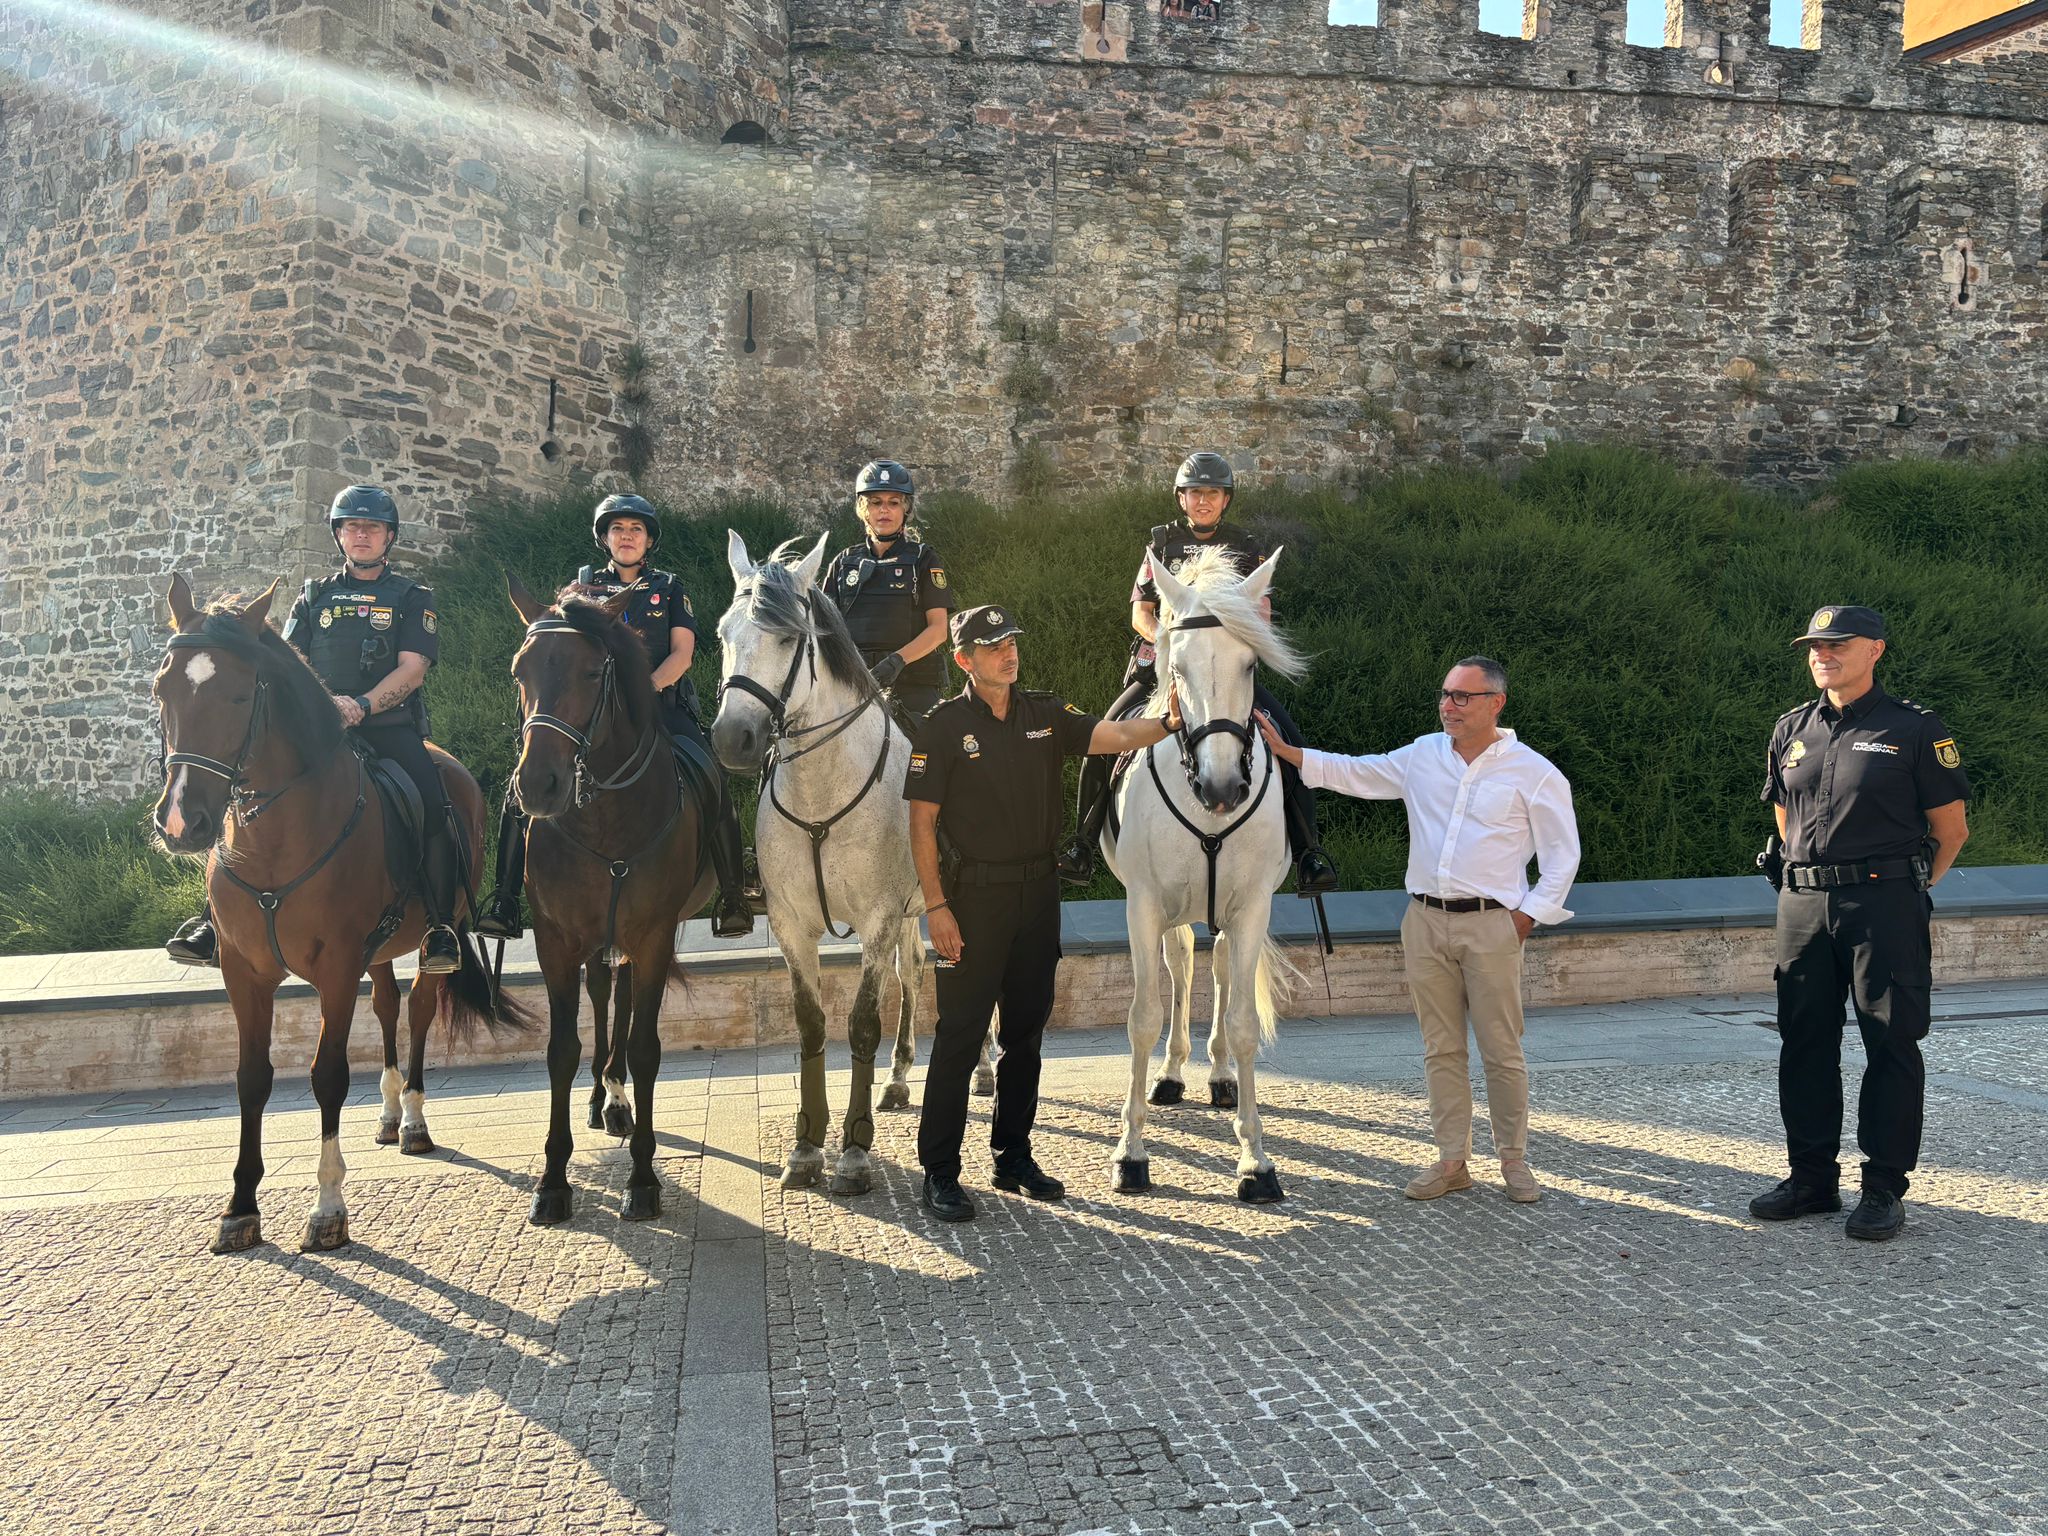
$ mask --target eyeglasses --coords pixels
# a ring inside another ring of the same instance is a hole
[[[1461,708],[1468,706],[1474,699],[1490,696],[1500,696],[1500,690],[1488,690],[1474,691],[1439,689],[1437,695],[1440,702],[1448,701]]]

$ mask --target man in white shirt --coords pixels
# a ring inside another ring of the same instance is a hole
[[[1573,915],[1562,905],[1581,858],[1569,785],[1559,769],[1497,724],[1506,700],[1506,673],[1498,662],[1475,655],[1452,667],[1439,692],[1438,714],[1444,729],[1387,754],[1352,757],[1290,747],[1260,718],[1262,735],[1275,755],[1300,765],[1305,784],[1361,797],[1403,800],[1411,834],[1406,886],[1413,899],[1401,925],[1405,971],[1423,1037],[1427,1086],[1439,1161],[1406,1185],[1407,1196],[1423,1201],[1469,1187],[1472,1103],[1467,1050],[1467,1014],[1482,1057],[1493,1140],[1507,1194],[1518,1203],[1534,1202],[1542,1192],[1527,1164],[1528,1088],[1523,1050],[1522,945],[1536,924],[1558,924]],[[1533,854],[1540,877],[1532,888],[1526,875]]]

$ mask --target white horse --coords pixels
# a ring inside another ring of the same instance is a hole
[[[838,1194],[864,1194],[872,1184],[872,1091],[884,986],[892,969],[900,983],[899,1024],[891,1076],[881,1108],[907,1108],[924,953],[919,921],[925,905],[911,855],[904,785],[911,750],[830,599],[814,585],[826,548],[825,536],[799,561],[788,543],[756,567],[738,533],[729,531],[728,557],[736,593],[718,628],[723,657],[719,707],[709,736],[728,771],[764,774],[756,818],[756,846],[771,927],[789,970],[800,1040],[800,1101],[793,1143],[781,1182],[784,1189],[815,1185],[822,1173],[829,1114],[825,1084],[826,1026],[817,952],[824,933],[862,938],[862,975],[847,1022],[854,1077],[830,1190]],[[993,1072],[985,1048],[976,1091],[993,1093]]]
[[[1178,579],[1154,561],[1151,572],[1161,598],[1157,650],[1160,687],[1147,709],[1159,713],[1171,679],[1184,723],[1176,753],[1173,737],[1139,753],[1124,775],[1116,800],[1115,830],[1106,830],[1101,844],[1110,866],[1127,888],[1127,928],[1135,981],[1129,1017],[1130,1081],[1116,1153],[1116,1191],[1139,1194],[1151,1188],[1146,1146],[1144,1076],[1168,1007],[1172,1028],[1165,1068],[1153,1091],[1154,1103],[1179,1103],[1188,1053],[1195,921],[1211,927],[1214,1018],[1209,1045],[1211,1104],[1235,1109],[1240,1200],[1261,1204],[1284,1198],[1277,1174],[1263,1149],[1253,1061],[1261,1042],[1272,1040],[1285,992],[1296,974],[1269,936],[1271,897],[1287,875],[1289,860],[1277,766],[1252,722],[1253,674],[1260,661],[1287,677],[1299,676],[1306,662],[1262,612],[1278,556],[1277,552],[1241,582],[1223,551],[1203,551],[1183,566]],[[1172,984],[1163,994],[1159,972],[1162,950]]]

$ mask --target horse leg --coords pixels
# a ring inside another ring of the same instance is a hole
[[[280,983],[256,978],[234,950],[223,946],[221,957],[223,977],[237,1023],[239,1052],[236,1083],[240,1120],[240,1150],[233,1174],[233,1193],[222,1215],[210,1250],[217,1255],[245,1250],[262,1241],[256,1190],[265,1171],[261,1151],[261,1119],[275,1078],[270,1058],[275,989]]]
[[[372,1006],[379,1023],[384,1049],[384,1065],[380,1080],[382,1106],[375,1140],[378,1145],[396,1144],[400,1138],[402,1078],[398,1068],[397,1023],[399,1000],[397,985],[391,964],[383,962],[371,966]]]
[[[345,976],[329,976],[321,988],[321,1027],[310,1077],[320,1116],[318,1174],[319,1192],[300,1247],[305,1252],[326,1251],[348,1244],[347,1208],[341,1191],[346,1171],[339,1144],[339,1121],[349,1082],[347,1047],[360,978],[357,973]]]
[[[780,1183],[783,1189],[812,1187],[823,1174],[823,1140],[830,1122],[825,1070],[826,1024],[820,987],[816,935],[785,938],[777,928],[791,980],[795,1016],[799,1034],[799,1100],[792,1145]]]
[[[1210,1066],[1209,1081],[1211,1105],[1216,1108],[1235,1109],[1240,1101],[1240,1084],[1232,1066],[1233,1040],[1226,1027],[1232,995],[1230,958],[1234,950],[1227,933],[1217,933],[1214,938],[1212,952],[1212,1025],[1207,1047]],[[1190,967],[1190,993],[1192,989],[1192,971]]]
[[[613,988],[613,972],[609,961],[603,959],[584,965],[583,973],[586,992],[590,1001],[594,1028],[591,1086],[587,1125],[592,1129],[604,1129],[604,1108],[607,1101],[605,1077],[609,1063],[610,1021],[609,1013]]]
[[[633,1085],[634,1104],[629,1116],[632,1167],[621,1211],[623,1220],[646,1221],[661,1214],[660,1183],[652,1161],[656,1138],[652,1126],[655,1088],[660,1060],[659,1011],[668,972],[668,957],[656,954],[639,963],[621,966],[621,998],[630,993],[631,1013],[629,1021],[615,1020],[614,1038],[624,1036]]]
[[[1230,946],[1228,977],[1219,958],[1216,980],[1219,1017],[1227,1020],[1228,1043],[1237,1068],[1238,1100],[1233,1126],[1239,1145],[1237,1196],[1246,1203],[1273,1203],[1285,1197],[1273,1163],[1264,1154],[1257,1098],[1255,1064],[1261,1032],[1257,1003],[1257,969],[1261,962],[1263,943],[1243,940]]]
[[[1129,941],[1133,968],[1133,991],[1127,1026],[1130,1048],[1129,1086],[1122,1118],[1122,1132],[1115,1150],[1114,1190],[1119,1193],[1134,1194],[1150,1191],[1149,1156],[1144,1140],[1145,1106],[1144,1082],[1162,1025],[1159,971],[1162,957],[1160,921],[1149,905],[1134,895],[1128,904]]]
[[[407,1001],[409,1038],[407,1065],[398,1138],[401,1154],[422,1155],[436,1151],[424,1114],[424,1062],[429,1034],[439,1010],[447,981],[444,976],[430,975],[415,977]]]
[[[1151,1090],[1150,1102],[1156,1105],[1180,1104],[1185,1099],[1185,1067],[1190,1051],[1190,1022],[1194,936],[1192,926],[1184,925],[1169,929],[1161,938],[1170,987],[1170,1007],[1166,1061]]]
[[[849,1195],[864,1194],[871,1188],[873,1164],[870,1154],[874,1132],[872,1097],[875,1060],[881,1033],[880,998],[896,945],[887,939],[864,942],[862,974],[849,1017],[848,1034],[851,1059],[851,1086],[843,1125],[842,1144],[830,1188],[833,1194]]]
[[[896,951],[896,969],[900,988],[899,1021],[890,1079],[881,1097],[879,1107],[884,1110],[908,1109],[910,1101],[908,1074],[915,1061],[914,1021],[921,992],[923,968],[923,943],[917,920],[913,918],[903,924]]]
[[[551,1093],[543,1175],[532,1199],[528,1221],[535,1225],[551,1226],[568,1220],[573,1212],[573,1195],[566,1171],[573,1144],[568,1107],[580,1058],[580,1041],[577,1031],[579,957],[571,952],[551,927],[537,923],[536,941],[549,1000],[549,1032],[547,1059]]]

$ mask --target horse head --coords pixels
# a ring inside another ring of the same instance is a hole
[[[786,545],[761,566],[752,562],[741,535],[729,529],[728,558],[734,581],[734,599],[718,625],[722,659],[719,705],[710,733],[712,745],[725,769],[737,773],[758,773],[769,748],[783,735],[790,720],[801,716],[818,679],[818,645],[812,603],[817,597],[815,583],[824,558],[827,536],[822,534],[807,554],[793,563],[785,558]]]
[[[626,630],[632,651],[619,644],[613,631],[630,600],[630,588],[602,602],[572,602],[553,607],[532,595],[516,577],[507,573],[508,595],[528,631],[510,667],[519,692],[522,721],[521,751],[513,773],[513,791],[523,812],[534,818],[563,815],[588,799],[589,757],[617,728],[631,728],[626,706],[627,680],[620,674],[640,646],[636,637]]]
[[[1159,674],[1175,688],[1183,723],[1180,739],[1183,766],[1198,801],[1211,812],[1225,813],[1236,810],[1251,793],[1253,681],[1259,659],[1272,659],[1275,645],[1293,658],[1262,609],[1279,555],[1278,550],[1250,575],[1239,580],[1222,551],[1204,551],[1185,565],[1179,578],[1149,556],[1152,577],[1161,598],[1158,652]]]
[[[153,812],[153,823],[165,847],[173,853],[203,853],[219,839],[262,734],[266,683],[259,672],[257,644],[264,632],[277,583],[245,606],[200,609],[183,574],[175,574],[168,590],[173,632],[152,684],[165,749],[165,784]],[[247,636],[247,645],[235,643],[238,631]]]

